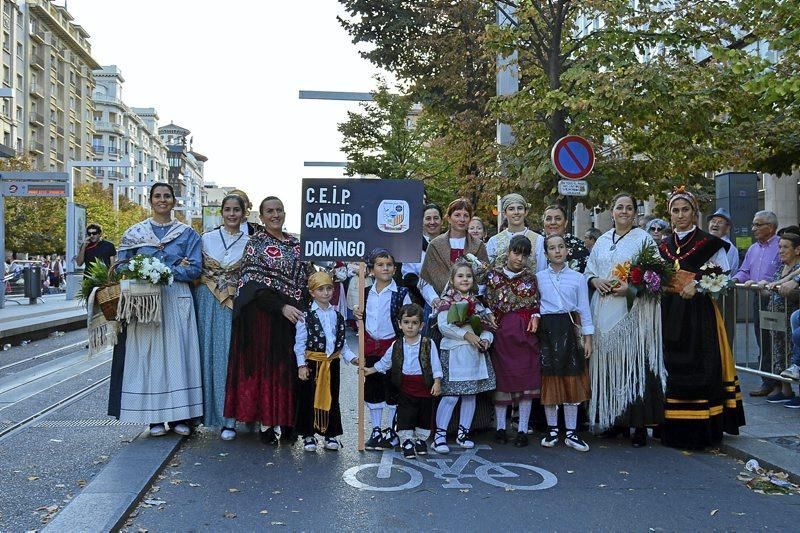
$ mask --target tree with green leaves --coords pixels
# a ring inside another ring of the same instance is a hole
[[[511,162],[509,169],[526,181],[538,199],[555,200],[557,179],[548,158],[553,144],[567,133],[585,136],[594,143],[598,157],[591,181],[590,203],[607,201],[617,191],[625,189],[639,196],[662,193],[678,183],[706,190],[712,186],[706,175],[721,168],[745,167],[751,154],[729,116],[754,112],[754,99],[742,90],[739,78],[713,61],[699,61],[698,53],[705,49],[721,49],[734,38],[731,29],[718,24],[719,2],[708,0],[677,0],[667,3],[656,1],[605,0],[499,1],[492,2],[498,9],[513,10],[516,22],[507,27],[489,26],[486,46],[502,55],[517,51],[521,85],[516,95],[493,99],[492,110],[498,118],[511,125],[517,139],[504,156]]]
[[[21,197],[6,199],[5,223],[6,227],[6,249],[15,252],[26,252],[36,254],[64,253],[65,248],[66,218],[66,198],[37,198]],[[98,183],[85,183],[75,187],[74,202],[87,208],[87,221],[101,224],[106,239],[116,243],[129,226],[146,218],[146,211],[140,206],[121,196],[119,200],[119,210],[114,212],[111,188],[105,189]],[[0,170],[29,171],[31,167],[30,162],[25,158],[16,157],[0,161]]]
[[[730,7],[726,18],[738,27],[743,28],[739,46],[719,54],[733,74],[744,77],[744,89],[757,98],[759,112],[749,117],[739,117],[739,124],[757,151],[753,161],[753,169],[778,175],[791,173],[800,166],[800,8],[797,3],[783,0],[740,0]]]
[[[403,86],[402,97],[408,107],[417,102],[423,108],[417,123],[425,123],[425,134],[436,132],[424,147],[423,167],[415,177],[425,180],[429,197],[440,201],[452,199],[456,195],[464,195],[477,204],[483,197],[492,195],[491,186],[498,173],[494,118],[488,115],[486,108],[495,91],[495,57],[481,44],[485,27],[495,19],[492,7],[478,0],[452,2],[441,0],[340,0],[348,15],[339,20],[356,45],[369,45],[362,55],[376,66],[392,73]],[[350,121],[354,129],[343,131],[346,146],[356,147],[358,131],[368,131],[371,121],[367,112],[360,128],[356,121]]]

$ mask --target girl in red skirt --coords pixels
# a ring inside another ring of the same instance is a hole
[[[501,443],[507,443],[506,426],[506,408],[514,402],[519,404],[519,430],[513,444],[518,447],[528,446],[528,438],[525,431],[529,422],[533,399],[540,396],[541,380],[539,340],[534,333],[539,317],[539,298],[536,275],[530,267],[530,258],[532,247],[530,240],[525,235],[517,235],[511,239],[506,257],[499,257],[497,261],[498,266],[488,273],[485,293],[487,304],[495,316],[498,326],[492,354],[492,363],[495,371],[497,384],[495,395],[496,424],[497,429],[495,440]]]

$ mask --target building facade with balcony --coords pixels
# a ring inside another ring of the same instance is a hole
[[[185,212],[187,219],[202,218],[202,206],[205,200],[204,175],[204,165],[208,158],[192,149],[193,139],[190,130],[176,124],[172,123],[159,128],[159,135],[167,147],[169,168],[169,182],[173,187],[178,200],[178,209]]]
[[[167,148],[158,134],[158,115],[154,107],[145,108],[129,107],[123,100],[123,85],[125,81],[119,68],[115,65],[110,65],[94,71],[95,88],[92,97],[94,102],[92,147],[97,161],[120,161],[120,167],[95,168],[94,173],[102,183],[113,185],[118,188],[119,194],[144,207],[149,207],[148,190],[151,183],[168,180]]]
[[[3,37],[3,87],[11,90],[12,98],[3,98],[0,114],[1,153],[28,157],[34,170],[47,171],[64,171],[68,160],[87,160],[92,158],[93,110],[91,95],[94,85],[92,73],[99,65],[92,56],[88,33],[75,21],[66,8],[48,0],[0,0]],[[90,169],[76,169],[79,181],[92,178]],[[13,149],[14,154],[8,154],[9,149]]]

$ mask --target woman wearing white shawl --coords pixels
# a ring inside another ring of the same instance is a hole
[[[663,358],[660,305],[657,300],[636,298],[630,311],[626,300],[627,283],[616,278],[613,272],[616,266],[633,259],[645,245],[656,249],[655,243],[647,233],[634,225],[636,214],[636,200],[628,193],[620,193],[613,199],[612,216],[616,227],[601,235],[591,252],[584,275],[595,292],[592,298],[592,315],[595,322],[594,352],[590,359],[591,397],[589,408],[589,421],[601,430],[607,430],[608,436],[629,432],[629,428],[635,428],[632,443],[636,448],[646,444],[646,427],[659,424],[663,419],[664,390],[666,375]]]
[[[128,228],[123,236],[118,251],[118,260],[127,260],[139,254],[157,258],[172,270],[175,282],[161,287],[161,322],[142,323],[134,320],[128,323],[120,338],[114,353],[109,401],[109,414],[122,421],[148,423],[153,437],[166,434],[165,421],[177,434],[186,435],[190,434],[189,420],[203,416],[202,379],[196,319],[189,283],[200,276],[202,261],[202,245],[200,236],[190,227],[172,218],[175,199],[172,187],[165,183],[155,183],[149,191],[153,217]]]

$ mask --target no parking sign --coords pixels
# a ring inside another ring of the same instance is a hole
[[[581,180],[590,174],[593,168],[595,161],[595,157],[593,147],[585,138],[575,135],[568,135],[560,139],[555,143],[551,152],[551,161],[558,174],[567,179],[574,180]]]

